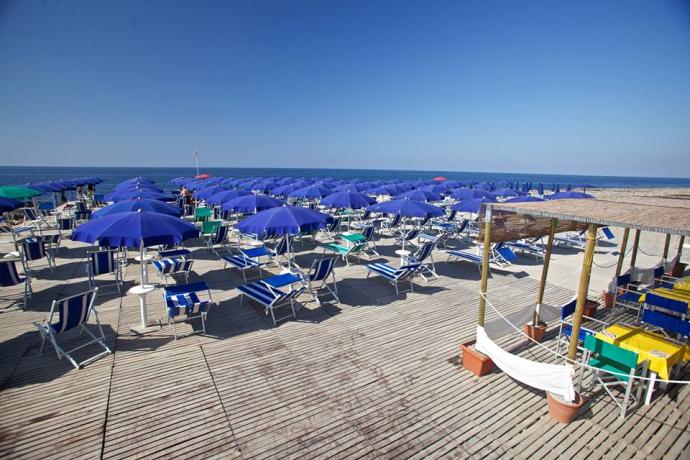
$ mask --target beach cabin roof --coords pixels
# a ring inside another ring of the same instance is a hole
[[[491,242],[507,241],[523,238],[532,238],[548,235],[551,219],[557,219],[558,223],[556,233],[566,231],[585,230],[588,224],[617,227],[675,235],[690,236],[690,208],[625,202],[590,199],[566,199],[540,202],[506,203],[493,203],[486,206],[491,206],[492,214]],[[480,213],[480,222],[484,221],[486,213]],[[482,233],[478,239],[484,238]]]

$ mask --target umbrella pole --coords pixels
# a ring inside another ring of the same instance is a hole
[[[536,301],[536,306],[533,317],[533,326],[537,327],[539,320],[539,308],[542,304],[549,267],[552,251],[555,232],[557,224],[556,219],[551,219],[550,227],[544,259],[540,282],[539,289]]]
[[[625,256],[625,252],[627,248],[627,244],[629,236],[630,230],[629,228],[625,228],[619,252],[618,262],[617,264],[615,276],[618,277],[621,273],[624,260]]]
[[[635,233],[631,258],[630,265],[631,268],[635,266],[638,249],[639,245],[640,233],[641,232],[638,228]]]
[[[664,247],[663,254],[663,260],[666,261],[668,257],[669,248],[670,246],[671,234],[666,234]]]
[[[478,311],[478,325],[482,327],[484,326],[485,318],[485,313],[486,299],[489,271],[489,258],[491,247],[491,222],[492,218],[491,211],[491,207],[487,205],[486,212],[484,234],[483,253],[483,257],[481,273],[480,292],[480,301]]]
[[[597,226],[593,224],[589,224],[587,232],[587,238],[585,252],[583,259],[575,311],[573,317],[572,329],[568,352],[568,359],[573,360],[576,358],[577,346],[584,308],[588,292],[596,238]]]

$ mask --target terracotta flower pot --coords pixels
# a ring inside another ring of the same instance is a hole
[[[535,327],[531,322],[524,325],[524,330],[527,336],[534,340],[538,342],[542,342],[547,326],[545,322],[539,322]]]
[[[576,399],[574,403],[570,403],[563,400],[560,397],[552,395],[546,391],[549,414],[554,420],[560,423],[570,423],[577,417],[579,409],[582,407],[585,401],[579,393],[576,393]]]
[[[603,291],[602,295],[602,299],[606,308],[613,308],[614,298],[614,294],[606,291]]]
[[[490,358],[479,351],[475,350],[474,345],[476,341],[472,341],[461,344],[463,367],[471,371],[476,376],[483,376],[492,371],[494,364]]]
[[[594,317],[597,311],[598,306],[600,305],[598,302],[587,299],[584,304],[583,311],[584,316],[593,317]]]
[[[671,275],[674,277],[680,278],[683,277],[687,265],[688,264],[684,263],[677,262],[675,266],[673,267]]]

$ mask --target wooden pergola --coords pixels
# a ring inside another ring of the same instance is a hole
[[[577,300],[567,358],[572,360],[576,357],[577,343],[588,290],[598,227],[618,227],[624,229],[616,271],[616,276],[620,275],[631,228],[635,231],[630,266],[635,266],[641,231],[645,231],[666,234],[662,258],[667,259],[672,235],[678,236],[677,259],[681,256],[685,237],[690,235],[690,208],[663,206],[591,199],[565,199],[549,201],[514,203],[488,203],[480,218],[483,228],[478,238],[483,241],[483,257],[478,324],[484,326],[491,243],[528,238],[548,237],[541,278],[536,300],[537,306],[542,303],[555,234],[564,231],[586,231],[586,241],[577,295]]]

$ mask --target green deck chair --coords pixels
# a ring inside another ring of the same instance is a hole
[[[367,247],[366,241],[361,243],[353,244],[354,245],[348,244],[344,245],[333,243],[327,243],[322,245],[324,249],[324,254],[328,251],[340,256],[345,260],[347,266],[349,266],[349,256],[356,256],[359,263],[362,254],[366,251]]]

